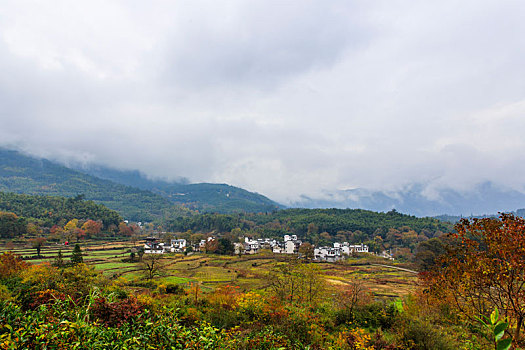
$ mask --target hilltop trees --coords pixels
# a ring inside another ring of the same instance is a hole
[[[26,233],[27,227],[27,223],[25,219],[19,217],[13,213],[9,212],[4,212],[0,211],[0,238],[12,238],[22,234]]]
[[[428,291],[432,292],[442,298],[450,296],[460,311],[470,318],[482,314],[489,314],[496,306],[510,322],[510,326],[514,329],[514,339],[518,340],[525,317],[525,220],[510,214],[501,214],[499,219],[486,218],[482,219],[463,220],[456,225],[456,233],[450,235],[451,243],[447,252],[442,258],[437,260],[437,268],[425,275],[428,283]]]
[[[75,218],[82,219],[90,219],[102,222],[104,228],[108,229],[112,225],[117,225],[122,219],[118,213],[102,205],[89,201],[71,198],[52,196],[37,196],[12,193],[0,192],[0,211],[12,212],[20,216],[28,218],[32,221],[36,221],[40,222],[41,226],[50,227],[54,225],[61,225]]]

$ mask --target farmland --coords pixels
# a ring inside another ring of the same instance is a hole
[[[160,276],[154,277],[153,282],[157,284],[179,284],[184,287],[192,283],[199,283],[204,292],[210,292],[223,285],[236,285],[243,291],[266,291],[269,286],[268,274],[275,269],[277,265],[287,264],[292,258],[286,255],[265,252],[255,255],[232,256],[210,255],[198,253],[189,255],[177,254],[165,254],[160,262],[164,267]],[[405,296],[414,290],[417,278],[416,273],[396,269],[395,266],[405,266],[389,262],[386,266],[385,260],[367,256],[352,258],[340,263],[312,263],[319,267],[323,277],[329,286],[340,287],[359,281],[376,299],[391,299]],[[98,272],[112,279],[120,278],[127,282],[131,283],[145,279],[138,256],[133,263],[129,261],[130,253],[133,244],[129,242],[101,242],[93,241],[82,244],[84,262]],[[0,253],[9,250],[21,255],[33,264],[52,263],[60,248],[66,262],[69,260],[73,246],[49,245],[42,249],[40,258],[33,258],[36,250],[22,245],[8,248],[3,244]]]

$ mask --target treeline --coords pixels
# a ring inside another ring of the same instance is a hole
[[[115,211],[95,202],[84,200],[84,196],[79,196],[72,198],[49,196],[36,196],[3,192],[0,192],[0,211],[13,213],[19,216],[27,218],[31,221],[37,222],[40,226],[49,227],[56,225],[63,225],[69,221],[75,219],[85,220],[89,219],[102,222],[104,228],[117,227],[122,220],[121,216]],[[16,230],[13,231],[16,235]]]
[[[13,213],[9,212],[4,212],[0,211],[0,238],[13,238],[26,233],[27,231],[27,221],[24,217],[20,217]]]
[[[442,234],[451,231],[453,225],[431,218],[420,218],[399,213],[394,210],[386,213],[381,213],[358,209],[287,209],[268,213],[252,214],[248,213],[234,214],[203,214],[170,219],[166,223],[166,230],[171,231],[214,232],[223,233],[238,229],[244,234],[260,237],[281,238],[285,234],[295,234],[301,239],[317,244],[326,244],[338,241],[346,241],[353,243],[368,242],[373,245],[377,240],[382,249],[397,246],[413,248],[420,242]]]

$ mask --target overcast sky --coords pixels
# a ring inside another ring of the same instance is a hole
[[[138,169],[151,176],[227,183],[258,192],[286,204],[304,194],[315,197],[325,190],[358,188],[395,189],[414,182],[462,188],[487,180],[524,191],[525,179],[525,1],[307,1],[52,1],[2,0],[0,10],[0,145],[19,148],[31,153],[61,160],[99,163],[123,169]]]

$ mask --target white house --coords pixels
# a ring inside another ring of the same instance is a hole
[[[289,240],[285,242],[284,247],[284,253],[289,254],[297,254],[300,246],[302,243],[301,241],[297,240]]]
[[[144,253],[147,254],[163,254],[164,252],[164,245],[163,243],[159,243],[156,238],[152,237],[147,237],[144,246]]]
[[[244,253],[247,254],[255,254],[259,252],[260,246],[259,242],[256,240],[249,239],[248,237],[245,238],[244,247]]]
[[[349,245],[349,248],[351,252],[360,253],[368,253],[369,251],[369,247],[366,245],[362,243],[358,245]]]
[[[325,247],[314,248],[314,259],[316,260],[330,262],[335,262],[339,260],[343,259],[342,253],[340,248],[338,247],[330,247],[325,246]]]
[[[170,248],[171,252],[184,252],[186,249],[187,243],[186,239],[172,239]]]

